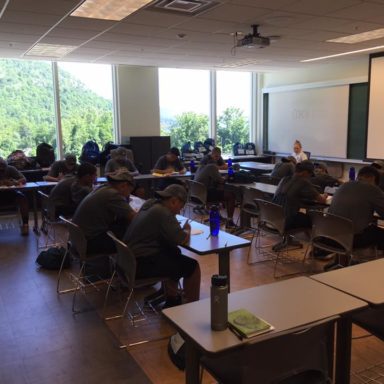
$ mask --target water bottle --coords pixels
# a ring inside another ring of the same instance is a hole
[[[354,181],[355,179],[355,169],[354,167],[350,167],[349,172],[349,181]]]
[[[196,171],[196,168],[194,160],[192,159],[190,162],[190,172],[193,173]]]
[[[213,275],[211,279],[211,329],[217,331],[221,331],[227,329],[228,315],[228,287],[227,280],[228,280],[226,275]]]
[[[230,182],[234,181],[234,171],[232,166],[231,165],[228,169],[228,182]]]
[[[218,236],[220,228],[220,213],[218,207],[215,205],[213,205],[210,210],[209,218],[210,226],[210,232],[211,236]]]
[[[230,158],[228,158],[227,162],[228,168],[232,167],[233,163],[232,164],[232,159]]]

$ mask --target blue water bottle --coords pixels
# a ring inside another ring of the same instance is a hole
[[[190,163],[190,172],[193,173],[196,171],[196,168],[194,160],[191,160]]]
[[[227,162],[228,168],[232,167],[233,163],[232,164],[232,159],[230,158],[228,158]]]
[[[213,205],[210,210],[209,218],[210,226],[210,232],[211,236],[218,236],[220,228],[220,213],[218,207],[219,206]]]
[[[354,167],[350,167],[349,172],[349,181],[354,181],[355,179],[355,169]]]

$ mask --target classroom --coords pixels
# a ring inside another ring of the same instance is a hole
[[[384,334],[380,323],[384,301],[381,274],[384,238],[382,233],[383,199],[384,169],[382,142],[382,112],[384,64],[384,2],[380,0],[186,0],[120,1],[86,0],[5,0],[0,6],[0,91],[3,101],[0,111],[0,338],[0,383],[32,384],[59,383],[281,383],[384,383]],[[182,267],[169,256],[177,277],[166,275],[157,263],[160,273],[147,275],[138,254],[144,248],[145,231],[151,232],[145,212],[153,197],[172,213],[166,239],[185,257]],[[336,182],[328,189],[303,180],[301,189],[308,199],[296,211],[310,218],[310,225],[288,226],[287,189],[269,174],[277,164],[287,163],[298,140],[313,166],[298,161],[291,174],[314,174],[323,167]],[[358,243],[356,228],[364,218],[360,211],[348,213],[347,233],[349,248],[344,252],[330,243],[316,244],[316,221],[351,210],[342,204],[341,189],[352,196],[376,193],[369,208],[373,221],[364,231],[375,227],[372,244]],[[267,332],[248,338],[224,319],[224,330],[212,330],[213,289],[226,287],[224,313],[242,309],[270,324]],[[72,181],[66,192],[81,198],[73,210],[50,212],[50,194],[61,182],[63,170],[53,172],[52,163],[39,167],[37,146],[47,142],[57,163],[71,167]],[[113,205],[115,218],[129,220],[112,233],[91,244],[87,235],[105,219],[91,216],[105,205],[95,199],[81,215],[78,211],[92,194],[108,189],[120,195],[118,205]],[[105,285],[75,277],[89,266],[74,244],[76,226],[82,230],[86,246],[109,256],[89,267],[116,273],[117,278],[103,277]],[[133,293],[123,319],[112,315],[124,307],[128,286],[116,267],[119,253],[134,260],[137,284],[146,279]],[[14,150],[22,150],[32,165],[22,173],[28,183],[2,184],[4,169],[10,166]],[[56,264],[51,270],[39,267],[35,260],[43,250],[62,247],[62,255],[81,256],[67,270]],[[272,233],[263,211],[273,201],[285,213],[283,228]],[[83,145],[95,141],[101,154],[112,143],[102,166],[99,156],[92,167],[84,154]],[[363,181],[379,185],[371,189],[348,192],[346,186]],[[125,170],[107,169],[119,156],[125,157]],[[213,165],[216,185],[211,183],[203,171]],[[183,345],[182,362],[177,361],[176,343]],[[196,202],[202,195],[195,191],[203,184],[203,204]],[[212,223],[218,223],[219,234],[212,235]],[[118,14],[107,14],[116,2]],[[243,149],[242,156],[235,152],[234,145]],[[131,313],[138,314],[140,321],[132,320]],[[215,145],[222,149],[215,159]],[[207,140],[206,147],[194,146]],[[211,276],[224,275],[223,281]]]

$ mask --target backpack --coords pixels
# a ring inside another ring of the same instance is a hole
[[[100,154],[100,165],[105,166],[108,160],[111,158],[110,153],[113,149],[117,149],[118,147],[118,145],[113,143],[114,142],[109,141],[103,146],[103,150]]]
[[[204,145],[201,141],[198,141],[194,143],[194,151],[199,154],[206,154],[207,152],[207,151]]]
[[[237,183],[248,184],[255,182],[257,179],[257,177],[250,172],[245,170],[240,170],[235,172],[234,173],[233,178],[233,182]]]
[[[95,165],[99,163],[100,157],[100,152],[98,144],[93,140],[89,140],[84,144],[82,148],[82,152],[80,157],[80,161],[81,163],[88,162]]]
[[[236,156],[243,155],[245,154],[245,150],[244,145],[238,142],[233,145],[233,155]]]
[[[64,257],[66,253],[66,249],[63,247],[58,248],[56,247],[52,247],[48,249],[40,252],[35,262],[41,266],[39,267],[49,270],[59,270]],[[70,258],[66,257],[63,268],[70,268]]]
[[[211,152],[215,146],[215,140],[211,138],[207,138],[204,142],[204,146],[208,152]]]
[[[245,154],[248,155],[256,155],[256,147],[254,143],[248,142],[250,143],[245,144]]]
[[[29,169],[33,166],[31,161],[25,154],[22,150],[15,150],[7,157],[7,161],[8,165],[12,166],[19,170],[22,170]]]
[[[50,167],[53,162],[55,161],[55,157],[54,150],[52,146],[44,142],[38,145],[36,149],[36,160],[39,165],[41,168],[45,168]]]

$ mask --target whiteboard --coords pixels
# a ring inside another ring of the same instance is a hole
[[[299,139],[303,146],[303,150],[311,152],[311,156],[318,156],[346,158],[347,152],[349,85],[332,86],[275,92],[269,92],[268,111],[268,150],[279,153],[291,153],[294,141]]]
[[[373,159],[384,159],[384,154],[383,142],[384,136],[384,116],[383,112],[384,108],[384,57],[376,57],[371,59],[371,66],[369,84],[369,110],[367,140],[366,157]]]

